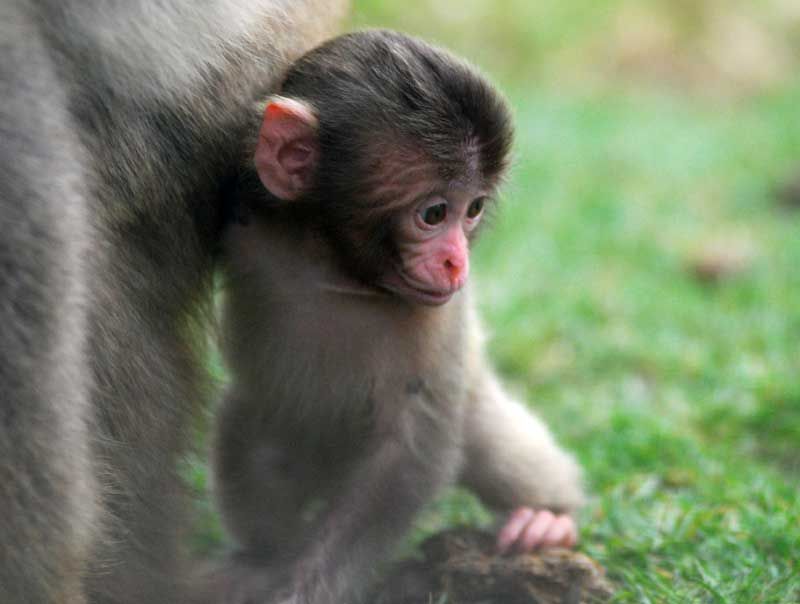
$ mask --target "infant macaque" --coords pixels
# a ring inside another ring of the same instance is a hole
[[[258,136],[230,199],[236,217],[223,235],[226,282],[223,349],[233,379],[219,415],[214,458],[215,486],[225,527],[240,550],[223,588],[225,602],[275,601],[310,604],[354,602],[369,584],[372,569],[387,559],[420,510],[446,487],[459,483],[473,489],[488,506],[508,515],[497,536],[500,551],[528,551],[541,546],[573,546],[578,536],[572,514],[583,500],[579,467],[556,443],[545,425],[503,390],[484,355],[481,331],[467,285],[470,249],[508,163],[513,130],[507,105],[491,85],[470,66],[439,49],[393,31],[364,31],[335,38],[302,57],[288,70],[278,96],[269,98],[252,134]],[[274,576],[282,576],[284,591],[274,591]]]

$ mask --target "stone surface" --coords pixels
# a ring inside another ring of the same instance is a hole
[[[690,270],[697,280],[710,284],[720,283],[746,273],[753,267],[756,256],[756,249],[753,243],[748,237],[742,236],[730,235],[709,240],[698,247],[688,262]]]
[[[440,602],[448,604],[584,604],[607,602],[613,594],[613,589],[600,565],[585,555],[571,550],[551,549],[534,554],[500,556],[494,553],[494,535],[473,529],[461,528],[436,534],[421,545],[423,559],[400,563],[381,585],[372,601],[378,604],[436,604]]]

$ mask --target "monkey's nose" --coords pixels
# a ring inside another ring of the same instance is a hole
[[[463,285],[467,275],[467,267],[466,263],[455,261],[449,258],[444,261],[444,269],[448,279],[450,282],[452,287],[459,288]]]

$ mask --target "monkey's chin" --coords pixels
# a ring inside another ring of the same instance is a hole
[[[403,274],[398,272],[393,274],[382,281],[380,285],[387,291],[412,303],[428,306],[440,306],[448,302],[458,290],[457,289],[445,291],[437,290],[431,290],[420,287],[413,283]]]

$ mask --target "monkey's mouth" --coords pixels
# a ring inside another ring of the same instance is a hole
[[[430,289],[410,278],[403,270],[398,268],[391,272],[390,275],[384,278],[381,284],[383,288],[412,302],[429,306],[439,306],[447,303],[458,290],[457,289],[447,290],[440,290]]]

